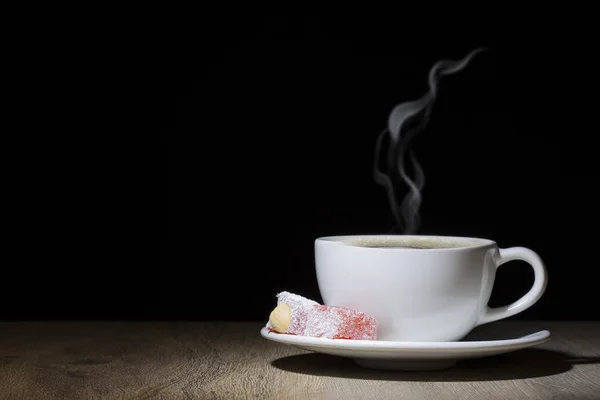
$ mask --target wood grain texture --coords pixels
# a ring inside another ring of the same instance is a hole
[[[295,399],[484,399],[600,399],[600,322],[538,322],[504,321],[489,326],[505,329],[549,329],[552,333],[552,340],[536,347],[486,359],[463,361],[450,370],[431,372],[386,372],[362,369],[347,359],[312,353],[269,341],[260,336],[261,323],[133,322],[20,322],[0,323],[0,399]]]

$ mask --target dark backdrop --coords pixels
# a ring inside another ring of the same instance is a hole
[[[33,276],[26,267],[19,269],[19,280],[6,278],[2,298],[6,318],[266,320],[279,291],[286,290],[320,300],[313,263],[313,239],[324,235],[390,232],[394,225],[384,189],[373,180],[374,143],[394,105],[421,97],[427,90],[427,72],[440,58],[460,59],[479,45],[490,49],[476,57],[464,70],[442,80],[429,126],[412,141],[426,176],[418,233],[484,237],[496,240],[501,247],[526,246],[538,252],[548,265],[549,284],[545,295],[535,306],[514,318],[543,319],[600,319],[597,272],[598,224],[597,68],[586,24],[564,29],[555,26],[520,29],[508,25],[496,35],[486,35],[468,25],[462,34],[455,25],[448,29],[410,29],[392,15],[387,18],[270,17],[216,17],[208,15],[192,25],[182,24],[168,43],[169,51],[155,58],[167,67],[154,78],[173,89],[158,117],[172,117],[162,133],[158,154],[159,171],[153,192],[137,203],[126,198],[149,168],[140,163],[122,186],[107,185],[106,202],[82,211],[82,224],[104,207],[118,204],[116,223],[96,238],[94,250],[70,256],[76,245],[63,242]],[[525,263],[513,262],[500,268],[490,305],[507,304],[525,293],[532,282],[532,272]],[[132,214],[142,214],[141,229],[134,229]],[[160,198],[160,207],[147,210],[145,204]],[[61,260],[72,261],[74,270],[61,269]],[[36,286],[25,283],[34,278]]]
[[[320,300],[313,265],[313,240],[322,235],[389,232],[394,224],[384,190],[373,180],[374,143],[394,105],[420,97],[427,89],[427,75],[431,66],[441,58],[461,58],[478,46],[488,46],[489,52],[478,55],[465,70],[442,80],[429,127],[415,138],[414,147],[426,175],[419,233],[494,238],[501,247],[526,246],[538,252],[547,264],[550,280],[544,299],[516,318],[549,319],[592,319],[599,318],[595,259],[598,193],[596,168],[595,123],[584,118],[595,99],[586,99],[593,77],[583,32],[523,31],[503,38],[438,32],[420,37],[398,28],[391,20],[267,17],[253,20],[233,20],[224,26],[192,29],[188,33],[198,42],[189,50],[200,58],[183,58],[194,67],[178,87],[176,124],[166,135],[169,154],[169,232],[162,244],[163,295],[159,314],[201,319],[266,319],[279,290],[288,290]],[[525,263],[513,262],[500,269],[490,305],[507,304],[525,293],[532,282],[532,273]]]

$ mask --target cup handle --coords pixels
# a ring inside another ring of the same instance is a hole
[[[478,324],[479,325],[484,324],[509,317],[524,311],[536,303],[541,297],[546,289],[548,281],[547,270],[542,260],[538,254],[528,248],[522,247],[512,247],[504,249],[498,249],[498,256],[496,260],[496,268],[510,261],[519,260],[527,262],[534,269],[534,282],[530,290],[522,297],[516,301],[506,306],[490,308],[486,304],[485,310]]]

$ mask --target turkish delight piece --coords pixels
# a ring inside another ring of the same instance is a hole
[[[288,292],[283,292],[277,295],[278,301],[277,307],[271,312],[267,328],[274,332],[305,336],[335,339],[375,340],[377,332],[377,322],[375,318],[363,312],[346,307],[321,305],[314,301]]]

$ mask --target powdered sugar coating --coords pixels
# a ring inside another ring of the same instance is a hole
[[[377,323],[375,319],[369,315],[349,308],[319,305],[314,307],[308,315],[304,336],[321,337],[332,339],[376,340],[377,327]]]
[[[290,307],[291,317],[290,324],[287,331],[282,333],[313,337],[320,337],[334,339],[376,340],[377,330],[377,322],[375,318],[363,312],[340,306],[326,306],[296,294],[284,291],[277,295],[277,305],[286,304]],[[274,330],[269,321],[266,328]]]
[[[311,300],[299,295],[285,291],[277,294],[277,305],[285,304],[289,305],[291,312],[291,321],[286,333],[290,333],[298,335],[304,335],[305,332],[308,315],[315,306],[320,305],[315,301]],[[266,327],[273,329],[269,321]]]

